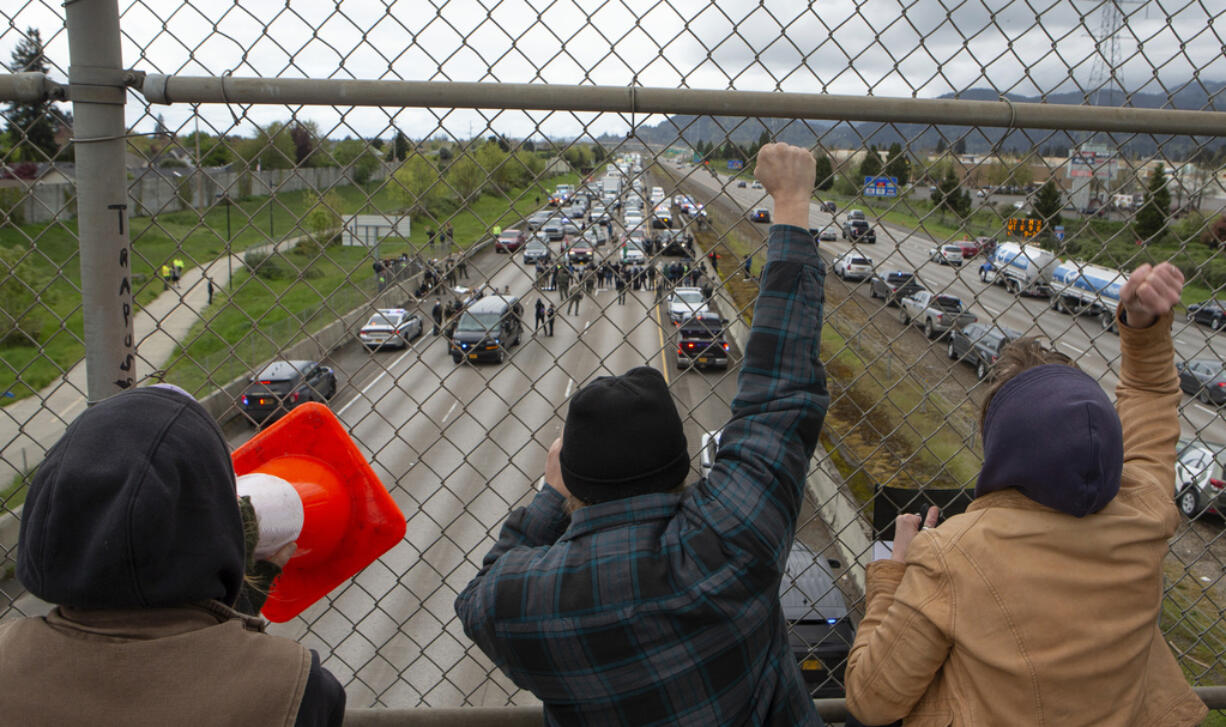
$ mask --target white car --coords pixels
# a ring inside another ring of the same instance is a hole
[[[632,242],[626,242],[621,249],[621,261],[626,264],[637,265],[646,263],[647,259],[643,249]]]
[[[964,260],[961,246],[949,244],[930,249],[929,254],[929,258],[934,262],[951,265],[961,266]]]
[[[822,241],[837,241],[840,234],[840,229],[833,225],[828,225],[820,230],[819,239]]]
[[[640,213],[633,211],[628,211],[625,215],[623,221],[624,227],[630,231],[643,225],[643,218]]]
[[[699,312],[707,309],[706,300],[703,295],[701,289],[694,287],[677,287],[667,300],[666,307],[671,322],[678,325],[683,321],[693,317]]]
[[[378,309],[359,331],[358,337],[361,343],[368,348],[373,349],[389,346],[404,348],[408,346],[409,342],[421,336],[423,332],[422,320],[415,314],[403,309]]]
[[[763,185],[760,181],[754,180],[751,185],[751,188],[759,190],[764,189]]]
[[[835,275],[845,280],[863,280],[872,276],[873,264],[872,259],[855,248],[838,256],[834,261],[832,267]]]

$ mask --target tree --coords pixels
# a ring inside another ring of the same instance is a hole
[[[1157,238],[1161,235],[1166,225],[1170,211],[1171,198],[1163,165],[1159,164],[1152,170],[1142,206],[1135,216],[1134,231],[1138,238],[1144,242],[1148,242]]]
[[[967,154],[967,144],[964,137],[961,137],[954,141],[953,149],[954,153],[959,156]]]
[[[55,156],[59,148],[55,140],[55,128],[58,120],[49,101],[38,101],[27,103],[14,102],[8,105],[6,130],[10,139],[14,160],[35,161],[44,161]],[[30,26],[12,53],[9,69],[13,72],[34,72],[49,73],[50,67],[47,63],[39,30]]]
[[[195,154],[197,141],[199,142],[200,158],[197,165],[205,167],[223,166],[233,161],[235,157],[233,151],[224,143],[224,139],[212,136],[203,132],[191,132],[184,137],[183,146],[189,153]]]
[[[874,177],[880,175],[883,167],[883,163],[876,145],[874,145],[869,148],[859,166],[858,173],[860,177]]]
[[[39,339],[47,306],[54,302],[52,292],[48,287],[51,278],[36,263],[25,248],[0,246],[0,342],[19,345],[30,345]]]
[[[482,169],[486,176],[493,181],[499,193],[507,193],[514,187],[518,177],[518,165],[508,162],[508,156],[496,142],[487,142],[478,149],[475,155],[476,162]]]
[[[338,194],[333,191],[329,191],[319,195],[307,213],[305,222],[308,229],[312,232],[317,243],[324,245],[326,241],[325,236],[340,227],[341,223],[340,215],[343,203]]]
[[[910,179],[911,167],[911,161],[903,152],[901,145],[897,142],[893,142],[890,147],[888,154],[888,158],[885,164],[884,171],[886,176],[897,178],[897,185],[900,187],[907,185]]]
[[[970,195],[961,189],[960,181],[951,166],[947,174],[932,191],[930,198],[936,208],[943,212],[949,212],[962,219],[966,218],[970,213],[972,205]]]
[[[530,152],[536,152],[536,145],[531,139],[527,139],[523,142],[522,147],[523,151]]]
[[[358,139],[347,139],[335,144],[331,151],[331,155],[336,164],[347,169],[350,176],[355,184],[363,185],[369,182],[379,163],[378,158],[365,141]]]
[[[833,186],[834,180],[834,172],[832,163],[829,157],[825,154],[817,155],[816,164],[816,188],[821,191],[827,191]]]
[[[403,132],[397,130],[393,144],[393,154],[396,161],[404,162],[407,157],[408,153],[408,141]]]
[[[1054,179],[1049,178],[1039,189],[1034,196],[1030,217],[1043,220],[1045,229],[1062,224],[1063,220],[1060,212],[1063,207],[1063,203],[1061,193]]]
[[[265,127],[258,127],[255,136],[251,139],[244,139],[238,144],[236,152],[248,165],[261,170],[274,169],[287,169],[294,166],[296,153],[293,143],[285,124],[281,122],[274,122]]]
[[[411,214],[425,213],[430,204],[437,197],[438,189],[439,171],[427,157],[420,153],[412,153],[407,159],[393,174],[393,180],[396,184],[395,193],[404,208]]]
[[[446,174],[446,182],[458,197],[461,205],[465,205],[472,201],[481,191],[486,179],[486,172],[480,167],[468,152],[452,163]]]
[[[938,155],[944,154],[947,149],[947,143],[944,137],[942,136],[938,138],[937,144],[934,152]]]
[[[308,165],[314,166],[320,160],[312,158],[317,146],[316,139],[308,125],[313,122],[302,123],[296,121],[289,131],[294,150],[295,166],[307,166],[309,161],[313,163]]]

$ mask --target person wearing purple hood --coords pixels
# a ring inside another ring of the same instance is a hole
[[[1179,518],[1174,503],[1174,466],[1180,395],[1171,336],[1172,307],[1180,298],[1184,276],[1168,263],[1140,266],[1123,287],[1118,318],[1122,354],[1114,407],[1100,385],[1063,355],[1042,349],[1034,339],[1017,341],[1003,351],[980,416],[985,459],[971,506],[938,527],[935,507],[928,512],[922,533],[918,514],[898,517],[893,557],[869,564],[866,579],[866,611],[847,662],[846,681],[848,708],[863,723],[945,726],[1018,725],[1177,727],[1200,724],[1208,712],[1184,679],[1158,625],[1162,596],[1162,563]]]

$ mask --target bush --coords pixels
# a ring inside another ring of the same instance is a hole
[[[260,252],[247,252],[244,257],[244,264],[251,275],[267,280],[284,280],[293,277],[294,273],[284,259],[279,255]]]

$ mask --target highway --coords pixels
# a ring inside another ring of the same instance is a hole
[[[1029,335],[1044,335],[1112,393],[1118,380],[1119,342],[1117,334],[1104,330],[1096,317],[1073,317],[1051,310],[1047,299],[1015,296],[1001,286],[982,283],[977,276],[982,258],[975,258],[959,268],[931,262],[928,252],[938,244],[924,234],[875,220],[870,214],[869,221],[877,232],[877,243],[856,246],[873,260],[875,269],[914,271],[929,289],[958,296],[981,321],[994,322]],[[707,171],[670,162],[660,162],[670,166],[669,171],[683,177],[682,187],[703,204],[718,204],[721,197],[746,211],[759,206],[774,210],[771,200],[762,190],[738,187],[727,174],[714,178]],[[1204,358],[1226,360],[1226,337],[1211,332],[1208,328],[1177,318],[1173,330],[1177,360]],[[1226,421],[1220,408],[1204,405],[1185,393],[1181,407],[1182,430],[1185,437],[1201,436],[1210,441],[1226,442]],[[810,227],[817,229],[833,224],[840,229],[846,210],[825,214],[815,202],[810,208]],[[821,243],[829,261],[853,246],[841,240]],[[876,315],[896,319],[898,310],[871,300],[881,308]],[[867,282],[859,286],[866,304],[870,304]],[[923,333],[916,327],[906,333],[922,341]]]
[[[546,448],[559,433],[569,397],[588,380],[646,364],[665,371],[683,420],[693,464],[690,482],[698,478],[697,460],[702,433],[720,428],[728,417],[738,369],[678,372],[674,361],[675,333],[650,290],[628,291],[626,305],[617,305],[615,290],[601,290],[583,299],[579,315],[565,315],[558,292],[538,292],[521,256],[483,252],[474,258],[471,278],[460,285],[490,284],[522,298],[528,330],[504,364],[453,364],[444,337],[427,332],[405,351],[367,351],[355,341],[333,354],[327,362],[338,373],[340,389],[331,404],[408,518],[406,539],[359,575],[295,620],[271,629],[319,650],[326,666],[345,683],[351,706],[393,707],[531,704],[536,698],[513,687],[465,637],[453,611],[454,598],[476,572],[509,510],[529,501],[542,475]],[[558,308],[554,337],[531,331],[536,297],[551,299]],[[808,507],[802,517],[802,539],[819,553],[830,544],[830,536]],[[234,424],[226,430],[231,446],[238,446],[255,432],[247,425]],[[428,322],[431,299],[419,303],[422,317]],[[597,260],[616,251],[608,244],[597,250]]]

